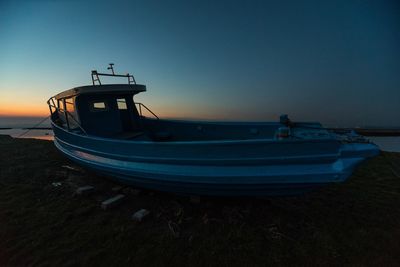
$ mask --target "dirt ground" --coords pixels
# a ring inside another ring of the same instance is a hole
[[[118,188],[117,184],[82,170],[69,170],[62,165],[77,167],[61,155],[50,141],[27,139],[14,139],[0,135],[0,266],[31,265],[86,265],[117,266],[122,265],[149,266],[281,266],[400,266],[400,153],[383,153],[379,156],[362,164],[347,182],[328,186],[305,195],[294,197],[250,198],[219,198],[201,197],[199,202],[186,197],[146,190],[135,190],[129,187]],[[109,210],[101,210],[101,201],[119,193],[127,195],[121,205]],[[151,212],[142,222],[136,222],[131,219],[132,214],[143,207]],[[85,185],[92,185],[97,189],[93,194],[82,196],[75,194],[76,188]]]

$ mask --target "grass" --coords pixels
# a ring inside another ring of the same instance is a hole
[[[104,212],[100,207],[101,201],[116,193],[111,190],[116,184],[89,173],[79,174],[66,170],[60,172],[62,165],[75,166],[62,156],[49,141],[11,138],[0,136],[0,265],[42,265],[46,266],[63,265],[103,265],[212,266],[263,266],[267,265],[298,266],[318,265],[323,266],[388,266],[399,265],[400,259],[400,153],[385,153],[361,165],[346,183],[334,184],[308,194],[296,197],[252,198],[202,198],[199,204],[190,202],[188,198],[164,193],[142,190],[138,196],[125,189],[128,198],[120,207]],[[95,194],[88,196],[74,196],[76,186],[92,184],[98,189]],[[135,223],[130,218],[133,213],[143,207],[152,213],[141,223]],[[61,186],[53,186],[52,182],[61,182]]]

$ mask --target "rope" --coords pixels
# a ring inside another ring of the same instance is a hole
[[[22,133],[18,136],[16,137],[19,138],[27,134],[27,133],[35,128],[41,124],[45,121],[50,118],[50,115],[46,117],[38,123],[36,124],[32,127],[26,131]]]

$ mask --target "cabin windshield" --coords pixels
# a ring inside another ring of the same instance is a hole
[[[52,114],[53,121],[54,121],[59,125],[65,128],[72,130],[79,128],[79,123],[80,123],[78,114],[76,110],[75,103],[75,98],[74,96],[72,97],[58,99],[57,101],[52,100],[52,104],[53,103],[51,107],[55,109],[55,110]]]
[[[92,89],[94,93],[76,93],[72,89],[49,99],[48,102],[53,122],[69,131],[102,137],[119,138],[127,139],[130,136],[136,136],[144,131],[142,123],[142,110],[146,115],[150,114],[158,119],[156,115],[150,111],[147,107],[140,103],[135,103],[133,97],[137,92],[130,87],[119,90],[114,84],[109,90],[100,91],[99,89],[94,90],[93,87],[83,88],[87,91]]]

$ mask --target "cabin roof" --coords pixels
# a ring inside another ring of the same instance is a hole
[[[56,100],[84,94],[110,94],[110,93],[118,95],[119,94],[132,94],[134,95],[146,91],[146,86],[139,84],[108,84],[104,85],[93,85],[76,87],[62,92],[54,96]]]

